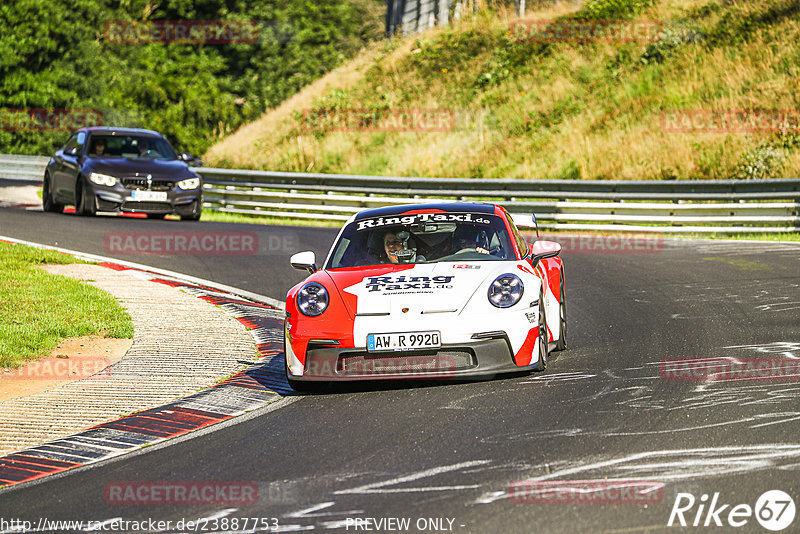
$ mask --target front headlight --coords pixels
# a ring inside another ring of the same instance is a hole
[[[494,280],[490,286],[488,292],[488,298],[492,305],[499,308],[507,308],[512,306],[520,300],[524,291],[524,286],[521,279],[517,276],[509,273],[501,275]]]
[[[327,309],[329,302],[329,297],[325,288],[319,283],[312,282],[303,286],[297,294],[297,305],[300,312],[307,316],[315,317],[321,314]]]
[[[200,178],[194,177],[196,178],[191,178],[182,180],[177,183],[178,188],[185,190],[190,190],[198,188],[200,184]]]
[[[93,183],[110,187],[116,185],[116,178],[112,176],[104,174],[96,173],[93,172],[89,174],[89,178]]]

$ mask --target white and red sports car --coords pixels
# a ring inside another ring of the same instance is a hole
[[[340,231],[321,269],[317,268],[313,251],[296,253],[290,260],[294,268],[308,270],[312,275],[289,291],[286,300],[285,342],[286,370],[290,385],[300,390],[318,381],[416,378],[449,379],[546,368],[549,351],[566,348],[566,310],[563,267],[558,243],[539,240],[527,244],[508,212],[500,206],[480,203],[439,203],[397,206],[365,210],[351,217]],[[527,216],[527,226],[535,226],[535,217]]]

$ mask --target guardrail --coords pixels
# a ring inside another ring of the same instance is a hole
[[[543,229],[584,231],[589,230],[673,233],[800,232],[800,179],[692,181],[615,181],[425,178],[277,172],[222,169],[201,167],[194,169],[204,177],[204,209],[249,215],[312,220],[341,221],[364,208],[439,200],[483,200],[501,204],[513,213],[534,212]],[[48,158],[0,155],[0,178],[41,181]]]
[[[386,177],[196,168],[205,180],[205,209],[242,214],[303,219],[341,221],[363,208],[439,200],[485,200],[499,203],[513,213],[534,212],[543,229],[623,231],[672,233],[691,232],[800,232],[800,179],[697,181],[623,181],[418,178],[414,177]]]
[[[30,156],[10,155],[0,154],[0,179],[4,178],[8,179],[41,182],[43,179],[44,172],[49,159],[48,157]]]

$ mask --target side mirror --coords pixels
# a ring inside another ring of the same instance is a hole
[[[515,226],[520,229],[524,228],[527,229],[533,229],[536,233],[538,239],[539,235],[538,224],[535,216],[532,212],[531,214],[511,214],[512,222],[513,220]]]
[[[554,257],[559,255],[562,249],[561,245],[555,242],[542,240],[538,240],[529,246],[529,252],[534,264],[542,259]]]
[[[68,156],[76,157],[80,155],[81,148],[77,146],[73,146],[68,149],[66,149],[63,153]]]
[[[178,154],[178,159],[189,164],[196,164],[192,166],[202,166],[202,161],[198,159],[198,157],[190,153],[182,152]]]
[[[300,270],[306,270],[310,273],[314,273],[317,269],[315,262],[315,253],[312,251],[305,251],[294,254],[290,258],[290,263],[293,268]]]

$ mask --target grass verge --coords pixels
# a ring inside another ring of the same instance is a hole
[[[204,210],[202,216],[201,220],[207,221],[250,224],[297,226],[330,227],[340,228],[344,222],[305,219],[301,219],[267,216],[261,216],[224,212],[213,210]]]
[[[0,242],[0,367],[15,368],[50,352],[62,339],[104,333],[106,337],[129,338],[134,334],[131,317],[111,295],[90,285],[62,276],[51,275],[38,266],[45,264],[67,264],[80,262],[73,257],[52,251],[47,251],[25,246]]]

